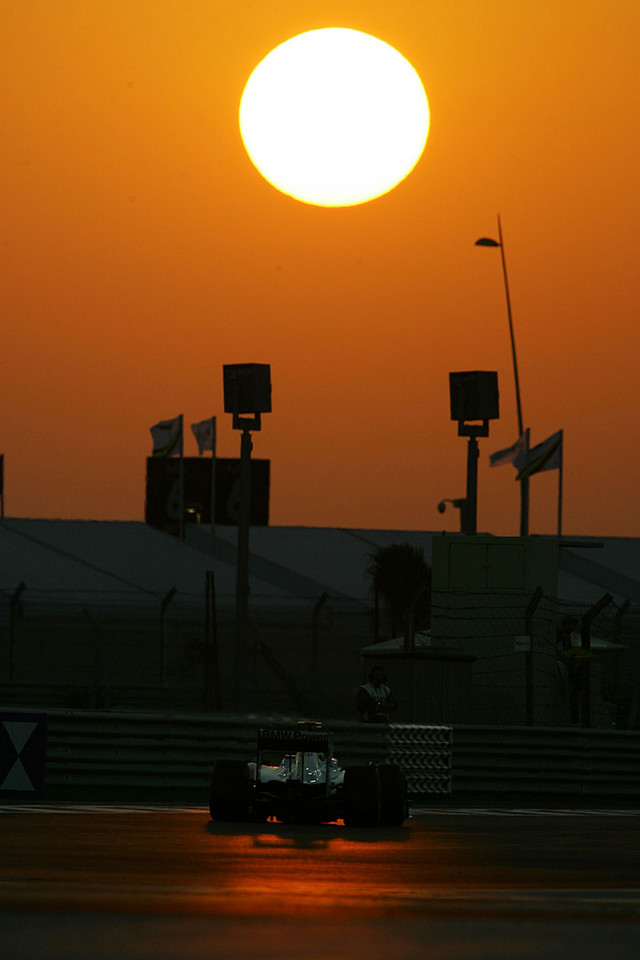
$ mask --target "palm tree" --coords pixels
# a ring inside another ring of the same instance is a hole
[[[405,625],[406,617],[412,613],[415,629],[423,629],[429,626],[430,617],[431,570],[426,561],[423,549],[406,543],[379,547],[370,557],[367,573],[372,579],[373,591],[377,608],[378,598],[381,599],[390,617],[391,636],[396,636]],[[378,631],[376,622],[376,640]]]

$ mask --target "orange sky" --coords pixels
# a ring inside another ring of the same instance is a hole
[[[254,455],[272,460],[271,523],[418,529],[457,529],[457,513],[437,514],[437,501],[465,493],[466,446],[449,417],[448,373],[457,370],[498,370],[502,415],[480,447],[478,528],[498,534],[518,533],[518,490],[512,466],[489,469],[487,454],[516,440],[516,412],[500,252],[473,246],[479,235],[496,235],[496,215],[502,218],[519,362],[524,419],[535,444],[558,429],[565,430],[564,533],[640,537],[638,385],[640,381],[638,229],[640,200],[640,4],[635,0],[329,0],[317,4],[298,0],[23,0],[5,3],[0,18],[3,134],[0,141],[2,195],[0,285],[2,352],[0,451],[5,453],[5,500],[7,516],[142,520],[150,425],[183,412],[187,423],[218,415],[219,456],[238,456],[240,441],[222,407],[222,363],[271,363],[274,406],[254,440]],[[351,27],[374,34],[402,51],[422,77],[432,113],[425,155],[397,189],[368,204],[331,210],[300,203],[274,190],[255,170],[244,151],[237,124],[238,102],[252,69],[273,47],[299,32],[325,26]],[[531,531],[555,532],[557,471],[532,478]],[[190,435],[184,453],[198,452]]]

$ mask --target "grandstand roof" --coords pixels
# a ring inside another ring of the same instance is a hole
[[[201,598],[205,591],[206,570],[214,570],[218,603],[232,605],[235,601],[236,527],[216,527],[213,549],[210,527],[188,525],[184,541],[138,522],[12,519],[0,521],[0,589],[7,597],[23,582],[28,591],[76,594],[114,593],[155,602],[174,588],[184,597]],[[366,572],[371,554],[379,547],[395,543],[409,543],[422,548],[430,564],[433,532],[302,527],[253,527],[250,534],[250,585],[252,601],[259,605],[313,604],[326,592],[335,605],[360,609],[371,605],[370,580]],[[569,601],[594,602],[609,591],[617,602],[640,604],[640,539],[625,538],[595,538],[599,548],[586,547],[594,538],[570,538],[562,550],[558,596]]]

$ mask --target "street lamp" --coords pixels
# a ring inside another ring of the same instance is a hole
[[[515,385],[518,428],[518,437],[522,436],[524,431],[516,348],[507,271],[500,217],[498,214],[497,220],[499,240],[487,237],[482,237],[475,242],[475,246],[492,247],[500,249],[505,291],[511,350]],[[528,536],[529,480],[528,475],[521,480],[521,501],[520,536]]]

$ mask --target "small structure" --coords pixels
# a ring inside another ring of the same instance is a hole
[[[364,675],[368,675],[374,664],[381,664],[385,670],[388,681],[398,702],[398,710],[393,719],[404,723],[469,723],[471,719],[472,695],[472,667],[476,658],[473,654],[454,647],[435,644],[429,631],[415,633],[413,650],[406,653],[404,636],[366,646],[360,652],[364,665]]]

